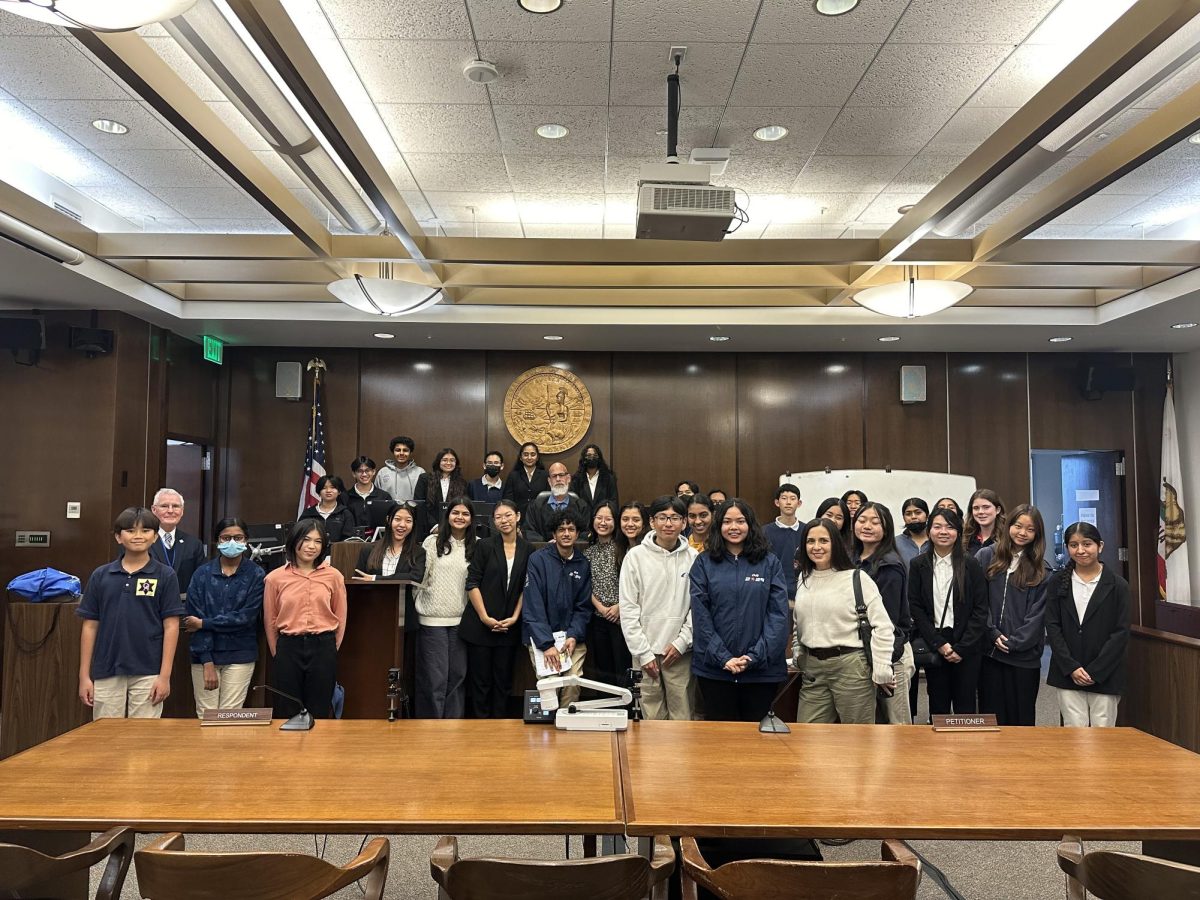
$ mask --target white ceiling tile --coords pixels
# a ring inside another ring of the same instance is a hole
[[[566,155],[592,155],[603,156],[605,151],[608,112],[605,106],[567,106],[499,105],[493,108],[499,129],[500,139],[506,152],[513,151],[536,154],[559,153]],[[559,124],[568,128],[568,134],[562,138],[550,140],[536,135],[536,128],[544,124]]]
[[[881,237],[890,229],[891,224],[876,224],[857,222],[849,223],[839,236],[851,239],[873,239]]]
[[[462,74],[463,66],[476,57],[475,45],[468,41],[343,40],[343,45],[365,88],[376,103],[488,103],[488,87],[468,81]]]
[[[1127,211],[1148,198],[1144,196],[1136,195],[1106,194],[1102,192],[1085,199],[1060,215],[1054,220],[1054,224],[1063,225],[1089,225],[1093,226],[1105,224],[1115,217]]]
[[[1026,236],[1033,239],[1068,239],[1095,238],[1096,227],[1089,225],[1063,225],[1051,223]],[[1127,238],[1131,236],[1126,233],[1121,236]]]
[[[917,192],[926,193],[941,181],[961,163],[962,158],[957,156],[947,156],[929,153],[923,153],[916,156],[906,165],[900,171],[887,187],[890,192]]]
[[[1059,0],[952,0],[912,0],[892,35],[892,42],[914,44],[1017,44],[1025,40]]]
[[[762,237],[763,233],[767,226],[767,223],[763,221],[756,222],[752,221],[739,224],[735,221],[730,227],[732,230],[726,237],[727,240],[734,239],[757,239]]]
[[[647,162],[661,162],[666,158],[666,137],[656,133],[665,129],[665,111],[648,107],[612,107],[609,118],[609,152],[616,156],[644,156]],[[716,130],[720,107],[686,107],[680,116],[678,145],[681,158],[693,147],[708,147]]]
[[[145,231],[155,233],[198,233],[200,229],[195,222],[186,218],[179,217],[177,218],[159,218],[147,220]]]
[[[230,183],[207,160],[191,150],[104,150],[99,152],[100,156],[113,167],[127,175],[137,183],[147,187],[170,186],[228,188]]]
[[[207,105],[233,133],[243,145],[256,152],[274,152],[270,145],[254,127],[231,102],[208,102]]]
[[[751,221],[758,221],[811,224],[843,223],[853,221],[876,195],[870,194],[843,194],[808,193],[804,194],[767,194],[751,195],[747,209]]]
[[[635,224],[605,224],[603,227],[603,236],[607,239],[629,239],[631,240],[636,238],[636,228]]]
[[[840,106],[845,103],[864,74],[878,49],[876,45],[856,44],[831,45],[770,44],[751,43],[734,86],[731,103],[741,107],[764,106],[778,107],[782,98],[795,106]]]
[[[1088,238],[1100,240],[1104,239],[1119,240],[1139,240],[1145,238],[1147,229],[1140,225],[1109,225],[1093,227],[1087,234]],[[1055,226],[1046,226],[1028,237],[1041,237],[1040,232]],[[1066,228],[1071,226],[1061,226]]]
[[[814,151],[838,114],[836,107],[758,107],[746,109],[729,107],[721,120],[714,146],[759,153],[778,153],[786,155],[807,155]],[[780,125],[788,129],[788,135],[778,142],[763,142],[753,138],[753,131],[765,125]]]
[[[1169,158],[1165,159],[1159,157],[1148,161],[1138,168],[1119,179],[1106,189],[1114,193],[1135,194],[1153,194],[1200,182],[1200,159]]]
[[[919,46],[890,44],[883,47],[848,101],[853,106],[899,106],[909,104],[916,98],[925,106],[961,106],[996,69],[1012,49],[1007,46],[991,44],[963,45],[940,44]]]
[[[642,105],[666,108],[666,77],[672,70],[667,61],[669,47],[663,43],[644,41],[626,41],[613,44],[611,104],[616,105]],[[681,91],[687,104],[699,106],[722,105],[727,101],[744,48],[744,43],[698,43],[689,47],[680,77]]]
[[[1042,45],[1021,45],[994,71],[967,104],[973,106],[982,106],[1016,108],[1024,105],[1070,61],[1057,46]]]
[[[168,36],[144,38],[145,42],[176,72],[199,98],[205,101],[221,102],[226,99],[224,94],[194,61],[174,38]]]
[[[360,0],[321,0],[321,5],[338,36],[345,39],[432,40],[471,40],[471,27],[465,4],[424,0],[371,0],[365,3]]]
[[[622,194],[609,194],[605,196],[604,221],[606,225],[627,225],[632,227],[636,224],[637,210],[637,203],[633,194],[626,195]]]
[[[907,108],[847,107],[839,115],[821,143],[820,150],[825,155],[905,155],[919,153],[956,110],[952,108]]]
[[[1200,58],[1185,67],[1146,96],[1137,101],[1135,105],[1139,107],[1154,108],[1159,108],[1177,97],[1189,88],[1200,82]]]
[[[637,179],[642,167],[650,163],[661,162],[661,154],[654,156],[647,155],[634,157],[609,156],[606,161],[607,167],[605,189],[608,194],[633,197],[637,191]]]
[[[555,223],[526,224],[522,227],[527,238],[558,238],[581,239],[597,239],[604,236],[603,226],[599,223],[587,224]]]
[[[405,155],[409,168],[423,191],[453,191],[457,190],[495,192],[505,192],[511,189],[503,157],[498,155],[432,154],[412,154]]]
[[[490,106],[474,104],[378,104],[378,109],[398,148],[404,153],[469,153],[492,154],[499,152],[500,143]]]
[[[552,15],[529,14],[511,0],[466,0],[476,38],[481,41],[546,41],[569,42],[607,42],[610,35],[612,12],[611,0],[571,0]]]
[[[520,192],[535,192],[552,188],[555,192],[570,193],[602,193],[605,186],[605,161],[603,157],[539,156],[509,153],[505,157],[513,190]]]
[[[439,233],[445,236],[454,237],[506,238],[523,238],[522,227],[519,222],[493,223],[451,222],[439,222],[429,227],[431,233]]]
[[[936,155],[966,157],[972,153],[1006,121],[1017,110],[1004,108],[982,107],[964,107],[959,109],[929,142],[923,152]]]
[[[718,0],[714,2],[698,2],[694,0],[657,0],[651,3],[640,0],[614,0],[613,32],[617,41],[639,40],[664,42],[663,51],[664,58],[671,44],[686,44],[735,40],[744,42],[749,36],[759,4],[759,0]]]
[[[41,37],[61,37],[70,39],[69,33],[63,28],[39,22],[18,15],[5,15],[0,17],[0,35],[21,35]]]
[[[270,218],[269,214],[247,195],[232,187],[222,189],[161,187],[154,190],[157,196],[183,216],[189,218],[238,218],[243,219]]]
[[[0,87],[22,100],[38,100],[43,99],[66,100],[96,99],[129,100],[129,95],[122,86],[76,47],[73,39],[58,37],[0,36]]]
[[[446,222],[519,222],[518,209],[511,193],[496,193],[457,191],[428,191],[425,196],[433,213],[423,218],[435,219]]]
[[[820,239],[841,237],[847,226],[843,224],[801,224],[780,222],[770,224],[761,235],[766,239],[808,239],[815,238]]]
[[[1175,197],[1159,195],[1136,205],[1109,220],[1108,225],[1145,226],[1149,228],[1161,227],[1179,220],[1200,211],[1200,201],[1195,198]]]
[[[789,192],[805,164],[805,157],[769,156],[752,156],[743,154],[732,157],[724,173],[712,178],[714,184],[738,188],[752,194],[761,193],[773,194]]]
[[[587,195],[565,195],[542,193],[534,194],[525,193],[515,195],[521,222],[525,224],[528,233],[530,223],[538,224],[555,223],[579,225],[590,224],[598,225],[604,221],[604,196],[599,193]]]
[[[920,192],[885,192],[876,196],[865,209],[861,211],[857,217],[859,222],[871,224],[885,224],[889,225],[901,218],[902,214],[898,211],[901,206],[915,204],[923,198],[924,194]]]
[[[136,224],[140,224],[143,218],[175,219],[187,216],[159,197],[145,189],[135,185],[126,183],[118,185],[94,185],[81,190],[85,195],[107,207],[115,213],[132,221]]]
[[[809,160],[793,186],[793,190],[799,192],[867,192],[883,190],[910,160],[910,156],[814,156]]]
[[[402,190],[401,193],[402,198],[410,211],[417,220],[425,220],[434,218],[434,214],[425,197],[420,191],[412,190]]]
[[[586,43],[480,42],[480,53],[498,66],[502,77],[488,86],[492,100],[498,104],[578,105],[603,105],[608,102],[609,48],[607,43],[593,42]]]
[[[267,219],[232,219],[226,218],[210,219],[198,218],[193,220],[197,231],[201,233],[226,234],[281,234],[288,233],[287,229],[275,220]]]
[[[127,100],[52,100],[40,101],[36,104],[37,112],[49,122],[86,147],[100,151],[109,149],[122,150],[145,149],[186,149],[190,146],[139,102]],[[118,135],[103,133],[92,127],[91,122],[99,118],[110,118],[125,124],[129,129],[128,134]]]
[[[833,17],[817,14],[812,3],[795,0],[765,0],[755,26],[754,41],[764,43],[847,44],[851,43],[882,44],[889,36],[910,0],[873,0],[863,3],[850,14]]]

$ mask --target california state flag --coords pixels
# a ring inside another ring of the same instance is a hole
[[[1168,380],[1164,409],[1162,440],[1162,482],[1160,488],[1160,517],[1157,566],[1160,598],[1168,602],[1190,605],[1190,577],[1187,556],[1185,515],[1182,505],[1182,488],[1178,437],[1173,399],[1173,384]]]

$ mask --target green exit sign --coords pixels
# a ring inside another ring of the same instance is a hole
[[[207,361],[220,365],[223,361],[223,353],[224,343],[219,339],[215,337],[205,335],[203,338],[203,358]]]

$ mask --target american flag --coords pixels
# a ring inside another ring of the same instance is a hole
[[[326,459],[325,429],[322,404],[323,388],[320,369],[315,372],[314,398],[311,410],[310,424],[307,440],[307,450],[299,501],[298,516],[308,507],[320,501],[315,487],[319,479],[327,474],[325,463]]]

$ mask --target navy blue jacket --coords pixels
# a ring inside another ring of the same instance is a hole
[[[204,627],[190,635],[190,650],[192,662],[196,664],[212,663],[219,665],[255,662],[258,654],[258,621],[263,607],[264,573],[261,567],[244,557],[233,576],[224,576],[219,558],[209,561],[196,570],[187,591],[186,614],[202,619]]]
[[[789,628],[789,615],[786,581],[780,560],[770,552],[758,563],[750,563],[742,556],[727,554],[717,562],[706,551],[697,557],[690,570],[693,636],[692,668],[696,675],[716,680],[756,683],[783,681],[786,676]],[[751,657],[751,663],[741,675],[735,676],[723,668],[727,660],[744,655]]]
[[[903,654],[905,644],[910,640],[913,629],[913,621],[906,588],[906,568],[898,553],[888,553],[876,563],[873,555],[866,560],[858,560],[858,565],[877,585],[884,606],[895,629],[895,640],[892,662],[898,662]]]
[[[1048,587],[1051,571],[1044,563],[1043,577],[1037,585],[1025,588],[1016,587],[1003,571],[987,577],[989,602],[988,631],[985,654],[996,661],[1024,668],[1039,668],[1045,641],[1044,619]],[[994,548],[987,545],[976,554],[976,559],[986,573],[994,558]],[[1008,638],[1009,653],[1005,653],[996,648],[995,640],[1002,633]]]
[[[529,555],[522,613],[522,641],[544,651],[554,645],[553,632],[565,631],[568,638],[574,638],[578,644],[584,642],[592,611],[592,581],[590,561],[578,551],[567,561],[562,558],[556,545],[550,544]]]
[[[471,500],[476,502],[497,503],[502,499],[504,484],[494,487],[485,484],[481,476],[468,482],[468,495]]]
[[[784,574],[789,600],[795,599],[797,589],[798,573],[795,562],[796,554],[799,547],[799,538],[803,531],[803,525],[797,530],[778,525],[778,521],[773,521],[763,526],[763,532],[779,560]]]

